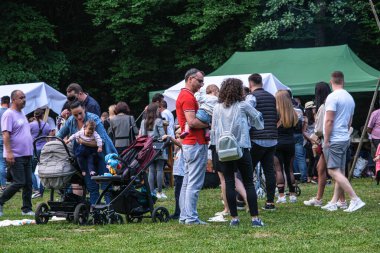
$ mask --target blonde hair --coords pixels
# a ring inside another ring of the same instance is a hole
[[[114,104],[112,105],[110,105],[108,109],[109,111],[109,118],[113,118],[116,114],[115,109],[116,109],[116,105]]]
[[[214,84],[211,84],[207,86],[206,89],[206,94],[210,94],[214,92],[217,92],[218,94],[219,90],[218,86]]]
[[[280,90],[276,92],[276,105],[277,111],[279,115],[279,124],[277,125],[281,125],[285,128],[288,128],[296,126],[298,121],[298,116],[295,110],[294,110],[292,102],[289,94],[288,91],[284,90]]]

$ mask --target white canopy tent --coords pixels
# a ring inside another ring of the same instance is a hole
[[[38,108],[49,108],[55,112],[55,113],[60,114],[63,106],[66,100],[66,96],[45,83],[41,82],[39,83],[16,84],[10,85],[0,85],[0,96],[6,96],[6,95],[10,96],[12,91],[19,90],[23,91],[26,97],[26,105],[23,111],[26,115]]]
[[[278,90],[284,90],[284,89],[288,90],[289,88],[280,82],[273,74],[269,73],[260,74],[263,80],[263,88],[267,91],[274,95]],[[204,85],[202,89],[207,87],[208,85],[213,84],[217,85],[220,89],[221,82],[227,78],[237,78],[242,80],[244,86],[248,87],[248,78],[251,74],[245,74],[241,75],[235,75],[213,76],[208,76],[204,77]],[[166,90],[163,94],[168,105],[168,109],[171,111],[175,110],[175,103],[181,89],[185,87],[185,80],[182,81]]]

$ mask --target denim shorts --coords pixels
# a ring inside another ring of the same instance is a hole
[[[196,114],[196,118],[203,122],[203,123],[210,124],[211,120],[211,116],[204,110],[203,109],[199,109]]]

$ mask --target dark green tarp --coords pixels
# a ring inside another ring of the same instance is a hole
[[[380,76],[380,72],[365,63],[346,45],[338,46],[275,50],[251,52],[236,52],[220,67],[208,76],[213,76],[239,74],[264,73],[272,73],[284,84],[290,87],[294,96],[314,95],[314,88],[316,83],[320,81],[330,81],[330,74],[334,71],[339,70],[343,72],[345,76],[345,88],[350,92],[363,92],[374,91],[377,81]]]

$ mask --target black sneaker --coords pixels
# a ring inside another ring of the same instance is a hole
[[[270,204],[266,203],[264,207],[262,207],[263,210],[272,211],[276,210],[275,205],[274,204]]]

